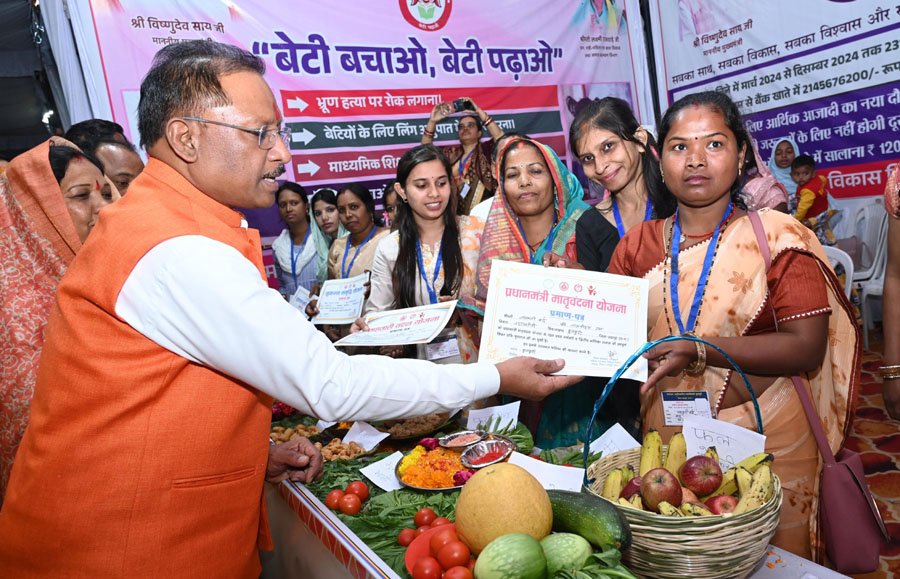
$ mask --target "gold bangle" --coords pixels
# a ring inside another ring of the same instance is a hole
[[[878,372],[882,375],[900,373],[900,365],[883,365],[878,368]]]
[[[885,374],[881,375],[882,381],[892,380],[900,378],[900,373],[895,373],[897,374]]]
[[[699,342],[694,342],[697,350],[697,360],[688,365],[685,369],[685,373],[692,376],[700,375],[704,372],[707,364],[707,355],[705,343]]]

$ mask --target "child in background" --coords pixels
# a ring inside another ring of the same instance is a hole
[[[791,178],[797,185],[795,218],[814,232],[823,245],[835,245],[835,238],[829,222],[836,212],[829,209],[829,204],[826,178],[815,173],[815,162],[813,158],[807,155],[798,155],[791,164]]]
[[[791,164],[791,177],[797,185],[796,201],[797,207],[794,216],[799,221],[814,217],[828,210],[828,198],[826,188],[827,180],[823,176],[815,174],[815,160],[808,155],[798,155]]]

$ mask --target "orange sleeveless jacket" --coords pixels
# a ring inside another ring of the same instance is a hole
[[[225,243],[254,263],[264,279],[258,232],[240,227],[241,215],[199,192],[169,166],[152,159],[123,200],[107,208],[62,281],[47,329],[29,425],[16,458],[0,518],[0,575],[19,578],[36,576],[95,577],[259,577],[257,537],[267,530],[262,492],[267,456],[271,398],[253,388],[172,353],[144,337],[115,315],[115,305],[120,289],[139,259],[160,242],[182,235],[200,235]],[[222,337],[229,340],[228,312],[222,312]]]

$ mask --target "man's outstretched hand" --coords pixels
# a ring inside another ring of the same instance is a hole
[[[497,364],[496,366],[500,375],[500,393],[514,396],[528,400],[541,400],[552,393],[577,383],[584,378],[580,376],[553,376],[552,374],[561,370],[565,364],[564,360],[543,360],[531,357],[516,357]]]

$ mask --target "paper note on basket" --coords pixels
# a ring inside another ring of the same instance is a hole
[[[342,440],[345,445],[351,442],[355,442],[367,452],[373,451],[381,441],[390,436],[390,434],[378,430],[366,422],[356,421],[351,427],[345,435]]]
[[[480,361],[500,362],[515,356],[525,355],[548,359],[562,358],[567,362],[561,374],[609,377],[636,351],[646,342],[647,328],[648,280],[575,269],[557,268],[494,260],[491,269],[479,357]],[[646,360],[640,357],[622,377],[645,381],[647,376]]]
[[[580,491],[583,483],[584,470],[579,468],[550,464],[514,451],[510,456],[509,463],[517,465],[525,469],[540,482],[545,489],[551,490],[561,490]]]
[[[454,311],[457,302],[454,300],[446,302],[410,308],[373,313],[364,317],[370,330],[353,333],[336,342],[334,346],[368,346],[401,345],[427,343],[433,340],[447,324]]]
[[[320,290],[317,305],[320,313],[311,320],[315,324],[349,324],[356,320],[361,314],[365,301],[366,284],[369,277],[368,272],[360,275],[345,279],[333,279],[325,281]]]
[[[388,492],[404,488],[401,482],[397,479],[396,472],[397,465],[403,457],[402,453],[398,451],[385,458],[360,469],[360,472],[380,488]]]
[[[470,410],[468,415],[467,424],[467,429],[484,429],[493,432],[501,431],[509,427],[515,427],[518,421],[520,402],[516,401],[502,406],[496,406],[479,409]]]
[[[688,457],[702,454],[711,446],[715,446],[723,469],[730,468],[745,458],[765,450],[765,443],[766,437],[748,429],[724,421],[692,415],[685,415],[683,427]]]
[[[619,423],[615,423],[604,433],[590,444],[590,454],[601,452],[603,457],[606,457],[613,453],[640,447],[642,445],[630,435]]]

